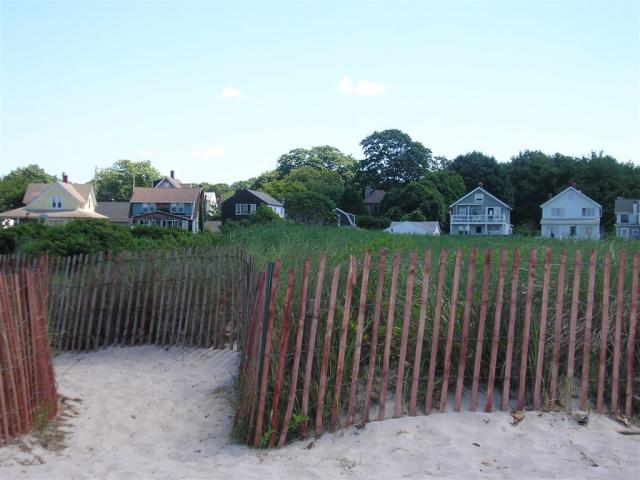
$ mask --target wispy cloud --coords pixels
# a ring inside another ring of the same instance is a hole
[[[221,157],[225,156],[228,152],[227,148],[222,145],[213,145],[197,149],[193,151],[193,157],[201,159],[209,159]]]
[[[225,100],[237,100],[244,101],[249,98],[244,94],[237,88],[233,86],[228,86],[223,88],[219,96],[220,99]]]
[[[385,86],[377,82],[363,79],[360,80],[356,83],[353,82],[350,77],[345,75],[341,79],[336,88],[338,92],[344,95],[369,96],[374,96],[382,94],[386,90]]]

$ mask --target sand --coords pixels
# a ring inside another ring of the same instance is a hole
[[[296,442],[280,450],[260,451],[232,444],[229,439],[234,414],[230,394],[238,366],[238,354],[229,351],[162,349],[154,347],[109,348],[96,353],[59,355],[55,359],[55,368],[61,392],[78,413],[60,429],[68,431],[65,448],[55,452],[44,448],[30,435],[0,450],[0,478],[82,479],[86,478],[133,479],[222,478],[226,479],[303,478],[415,478],[436,477],[459,478],[637,478],[640,473],[640,436],[621,436],[622,425],[606,417],[591,415],[587,426],[579,425],[572,417],[558,413],[539,414],[530,412],[515,427],[508,413],[446,413],[376,422],[359,429],[353,428],[312,441]]]

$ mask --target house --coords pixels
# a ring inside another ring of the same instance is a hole
[[[483,184],[479,183],[477,188],[466,194],[450,206],[450,235],[510,235],[513,227],[510,223],[511,207],[483,188]]]
[[[377,215],[381,214],[381,204],[386,193],[384,190],[375,190],[368,186],[365,189],[365,194],[364,203],[370,215]]]
[[[409,234],[420,235],[439,236],[441,233],[439,222],[435,221],[422,222],[414,221],[403,221],[395,222],[394,220],[388,228],[384,229],[385,232],[397,234]]]
[[[640,199],[630,199],[618,198],[615,202],[615,217],[616,215],[615,231],[617,237],[625,238],[640,239]]]
[[[128,217],[133,225],[153,225],[178,228],[196,233],[202,230],[201,224],[204,220],[204,193],[202,188],[164,187],[135,187],[130,202]]]
[[[588,239],[596,240],[600,238],[600,220],[602,213],[602,206],[584,194],[573,185],[556,195],[551,197],[548,201],[542,204],[541,233],[542,237],[555,238],[565,238]]]
[[[63,173],[63,180],[48,184],[42,183],[32,183],[28,185],[22,201],[25,206],[19,208],[0,213],[0,218],[13,220],[16,224],[30,221],[42,221],[49,225],[63,224],[73,219],[107,219],[104,215],[96,212],[96,198],[93,184],[89,183],[83,184],[69,183],[67,175]]]
[[[175,178],[175,171],[171,169],[169,177],[163,177],[153,182],[153,188],[195,188],[199,185],[188,183],[182,183],[179,179]]]
[[[355,228],[357,227],[356,222],[356,216],[343,210],[339,208],[335,208],[334,211],[336,213],[338,226],[341,226]]]
[[[97,202],[96,212],[106,217],[109,222],[123,226],[130,226],[129,210],[130,204],[129,202],[123,202],[107,201],[105,202]]]
[[[212,191],[213,192],[206,192],[204,193],[205,203],[205,212],[207,213],[214,212],[217,210],[218,204],[217,200],[216,193]]]
[[[272,209],[281,218],[285,218],[285,211],[283,203],[274,199],[269,195],[263,192],[249,189],[242,189],[235,192],[235,194],[221,203],[221,216],[223,224],[228,221],[239,221],[247,218],[254,213],[259,205],[265,205]]]

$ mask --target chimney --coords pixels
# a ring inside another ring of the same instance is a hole
[[[64,183],[68,183],[68,176],[64,171],[62,175],[62,180]]]
[[[479,182],[478,185],[479,188],[483,188],[483,182]]]
[[[576,182],[572,182],[571,186],[576,189],[577,189],[577,185]]]
[[[174,178],[174,174],[175,174],[174,170],[171,170],[170,172],[170,176],[173,180]]]
[[[554,196],[553,193],[549,193],[548,195],[548,199],[554,198],[552,197]]]

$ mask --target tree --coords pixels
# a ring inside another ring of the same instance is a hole
[[[494,157],[490,157],[479,152],[473,151],[473,152],[456,157],[452,164],[452,170],[459,174],[463,180],[467,191],[471,191],[477,187],[479,183],[483,183],[483,188],[506,203],[511,204],[513,200],[513,195],[505,167],[497,162]]]
[[[335,224],[336,218],[334,210],[335,204],[326,196],[314,191],[309,191],[305,192],[297,192],[293,194],[287,199],[286,212],[288,217],[297,223],[312,225]]]
[[[231,186],[225,183],[209,184],[211,183],[203,183],[202,186],[205,192],[215,192],[217,201],[220,203],[221,202],[233,195],[234,191]]]
[[[340,176],[337,172],[330,170],[319,170],[309,166],[304,166],[293,170],[283,179],[290,182],[297,182],[305,187],[309,191],[321,194],[329,198],[335,203],[339,201],[344,190],[344,185]]]
[[[413,219],[419,216],[417,211],[421,212],[425,219],[431,221],[438,221],[442,223],[446,222],[446,208],[443,197],[435,187],[421,183],[413,182],[403,187],[396,187],[387,192],[382,203],[382,208],[386,216],[394,220],[399,220],[405,215],[410,215]]]
[[[256,190],[263,190],[266,183],[276,180],[280,178],[279,174],[274,170],[264,172],[257,177],[253,178],[251,184],[249,188]]]
[[[56,181],[56,177],[48,174],[42,168],[35,164],[31,164],[26,167],[17,168],[0,179],[0,211],[5,211],[21,207],[24,194],[29,183],[51,183]]]
[[[283,221],[281,217],[279,216],[270,208],[266,205],[262,204],[257,207],[257,208],[254,214],[249,217],[249,224],[254,224],[282,223]]]
[[[453,171],[436,171],[434,172],[429,172],[422,183],[426,185],[435,187],[443,197],[446,206],[450,205],[464,195],[465,191],[465,185],[461,176]]]
[[[293,170],[303,167],[309,167],[319,170],[330,170],[339,174],[345,183],[351,181],[357,166],[357,161],[350,155],[345,154],[335,147],[326,145],[324,146],[317,146],[310,149],[298,148],[292,150],[278,158],[276,170],[281,178],[287,175]]]
[[[435,166],[431,151],[420,143],[412,140],[408,134],[396,129],[379,132],[375,131],[360,142],[366,158],[360,161],[358,169],[358,180],[362,186],[370,185],[377,188],[387,189],[422,180],[427,172]]]
[[[368,211],[365,206],[363,196],[356,188],[352,187],[346,187],[340,199],[339,206],[342,209],[350,213],[358,215],[368,215]]]
[[[297,181],[283,180],[273,180],[268,182],[264,185],[262,190],[270,195],[275,199],[280,200],[284,199],[285,203],[292,194],[297,193],[306,192],[307,188],[301,183]]]
[[[150,161],[144,161],[136,162],[124,159],[117,161],[110,167],[98,171],[96,176],[97,184],[97,190],[96,195],[98,201],[129,201],[131,197],[134,184],[138,187],[152,187],[153,181],[158,179],[162,176],[159,171],[153,167]]]

